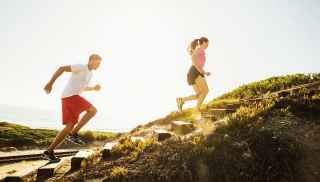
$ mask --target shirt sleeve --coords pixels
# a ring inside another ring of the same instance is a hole
[[[74,73],[78,73],[86,70],[86,66],[84,65],[78,64],[74,64],[76,65],[71,65],[71,71]]]

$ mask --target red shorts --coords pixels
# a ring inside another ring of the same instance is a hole
[[[75,124],[77,123],[79,119],[79,115],[84,111],[88,109],[92,106],[92,104],[82,97],[78,95],[73,95],[75,96],[65,97],[67,98],[62,98],[62,112],[63,124],[73,123]]]

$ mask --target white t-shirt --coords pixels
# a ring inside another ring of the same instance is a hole
[[[81,64],[77,64],[75,65],[71,65],[71,70],[72,74],[62,94],[62,98],[69,97],[75,95],[80,95],[83,90],[83,89],[87,87],[92,77],[92,71],[89,70],[87,65]]]

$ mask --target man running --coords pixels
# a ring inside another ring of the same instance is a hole
[[[68,72],[72,73],[68,82],[62,94],[62,119],[64,127],[57,135],[54,140],[45,152],[44,151],[43,157],[48,160],[52,162],[57,162],[61,160],[54,155],[54,150],[58,144],[60,144],[65,138],[70,141],[74,143],[80,144],[84,144],[84,141],[81,140],[78,135],[79,130],[97,113],[97,110],[92,104],[79,95],[84,91],[98,91],[101,89],[100,85],[96,85],[90,88],[88,85],[92,76],[92,71],[98,69],[100,65],[102,58],[96,54],[92,54],[89,58],[88,64],[80,64],[65,66],[60,67],[53,75],[50,81],[45,85],[44,89],[48,95],[51,91],[54,83],[63,73]],[[79,121],[79,115],[86,110],[85,114]]]

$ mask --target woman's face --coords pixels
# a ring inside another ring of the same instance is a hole
[[[202,42],[204,43],[200,46],[205,49],[208,47],[209,43],[210,42]]]

